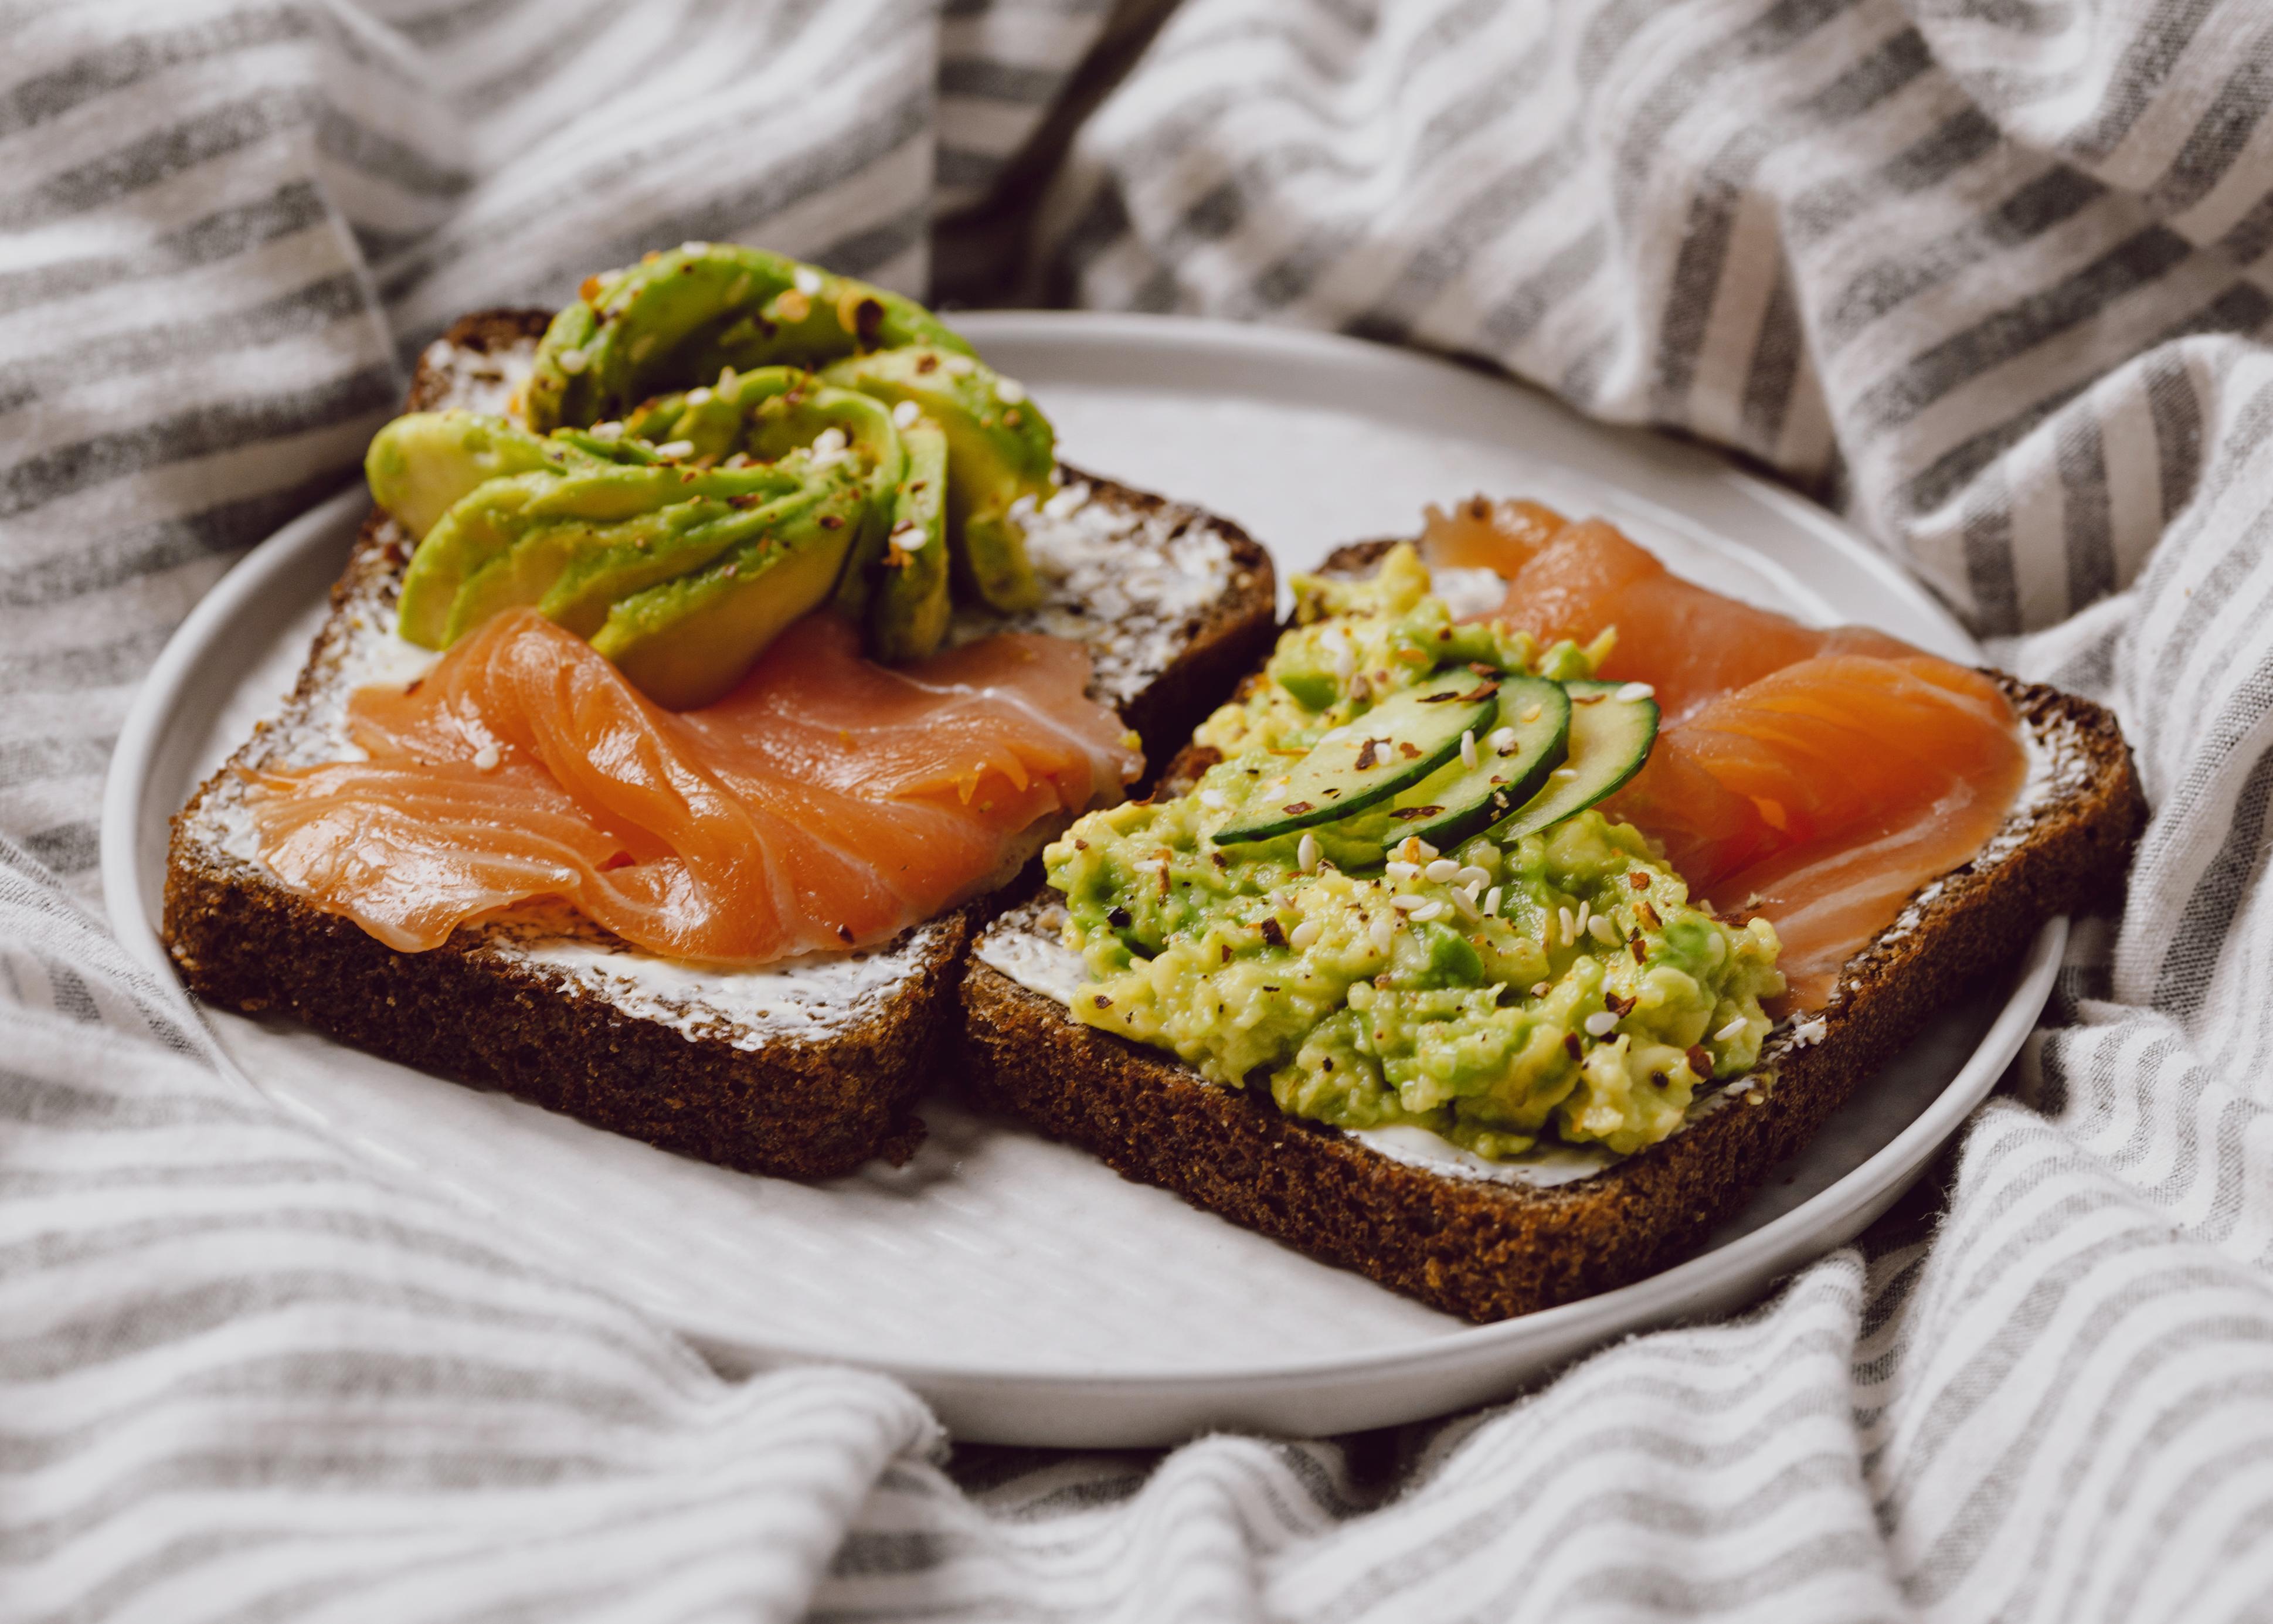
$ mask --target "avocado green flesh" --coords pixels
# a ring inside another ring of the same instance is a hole
[[[542,470],[549,467],[547,441],[501,418],[461,411],[411,413],[390,421],[375,435],[366,453],[364,475],[374,499],[416,539],[423,539],[448,508],[488,480]]]
[[[821,374],[825,380],[894,404],[908,402],[941,427],[946,437],[949,469],[946,519],[951,564],[970,593],[997,610],[1013,613],[1034,605],[1040,592],[1013,508],[1023,499],[1046,498],[1054,462],[1054,432],[1046,419],[1023,399],[1008,399],[1001,375],[965,356],[919,347],[881,351],[829,366]]]
[[[530,426],[541,432],[563,425],[579,427],[617,416],[658,390],[710,380],[724,365],[740,371],[777,364],[813,366],[874,348],[919,343],[967,355],[969,345],[921,306],[900,296],[762,251],[733,244],[693,244],[656,254],[605,281],[596,303],[581,300],[557,315],[543,340],[525,402]]]
[[[1617,688],[1586,679],[1586,654],[1566,643],[1542,650],[1519,631],[1453,623],[1408,549],[1397,549],[1369,583],[1296,583],[1298,616],[1267,666],[1274,677],[1212,716],[1195,737],[1224,752],[1188,794],[1086,815],[1045,852],[1046,879],[1067,906],[1066,944],[1082,953],[1088,974],[1069,1007],[1081,1022],[1169,1051],[1225,1087],[1267,1089],[1281,1111],[1349,1130],[1417,1126],[1489,1160],[1519,1161],[1568,1145],[1630,1154],[1675,1132],[1707,1083],[1751,1071],[1771,1023],[1760,1002],[1782,991],[1774,928],[1761,920],[1734,928],[1690,901],[1688,887],[1642,832],[1589,808],[1522,834],[1505,818],[1452,845],[1414,838],[1380,804],[1341,823],[1226,845],[1222,838],[1287,771],[1285,751],[1372,717],[1441,678],[1398,654],[1446,646],[1506,672],[1501,695],[1550,713],[1534,680],[1568,681],[1579,695]],[[1572,759],[1597,730],[1579,718],[1615,704],[1631,748],[1634,708],[1610,698],[1571,709]]]
[[[1623,685],[1588,680],[1567,683],[1573,700],[1566,759],[1536,796],[1519,808],[1494,834],[1502,840],[1511,840],[1546,828],[1608,798],[1634,776],[1644,763],[1655,740],[1661,710],[1653,697],[1620,698]]]
[[[765,648],[791,623],[826,604],[851,543],[859,496],[854,484],[846,479],[831,497],[810,502],[803,513],[700,573],[680,576],[617,601],[590,642],[649,697],[669,709],[690,709],[711,703],[736,686]]]
[[[881,553],[867,567],[875,576],[868,605],[871,644],[887,662],[921,659],[936,651],[947,631],[952,611],[944,521],[944,494],[947,484],[947,443],[943,432],[927,418],[919,418],[900,430],[908,454],[905,475],[896,491]],[[856,574],[848,567],[847,581]]]
[[[1394,695],[1349,724],[1329,732],[1284,777],[1284,785],[1265,791],[1255,809],[1216,831],[1219,845],[1261,839],[1348,818],[1423,780],[1460,754],[1463,735],[1472,736],[1497,715],[1499,680],[1465,670],[1433,678],[1420,687]]]
[[[1447,770],[1400,795],[1392,816],[1426,843],[1450,849],[1530,801],[1564,759],[1572,708],[1564,685],[1536,678],[1514,677],[1503,681],[1495,714],[1474,736],[1476,765]]]

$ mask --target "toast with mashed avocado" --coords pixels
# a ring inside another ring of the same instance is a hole
[[[398,951],[286,883],[265,863],[251,823],[248,773],[349,757],[345,703],[361,685],[404,682],[491,599],[534,605],[680,702],[716,690],[719,668],[708,652],[763,631],[727,600],[753,579],[811,607],[837,583],[886,660],[1002,629],[1046,631],[1081,642],[1091,656],[1091,691],[1164,758],[1269,643],[1275,587],[1268,555],[1235,526],[1203,512],[1068,469],[1038,494],[1032,409],[994,441],[956,414],[973,375],[962,342],[903,300],[869,305],[859,285],[792,266],[757,320],[688,327],[708,371],[736,380],[738,410],[796,447],[772,462],[701,455],[721,387],[656,398],[638,367],[651,351],[615,320],[566,350],[539,342],[561,320],[543,311],[496,311],[464,317],[420,357],[406,410],[374,447],[372,484],[385,500],[366,520],[295,691],[174,820],[166,881],[164,939],[191,989],[220,1007],[305,1021],[361,1049],[439,1074],[501,1088],[598,1126],[736,1169],[807,1177],[843,1173],[874,1154],[903,1160],[920,1136],[911,1102],[943,1060],[976,904],[939,914],[880,947],[738,970],[677,962],[631,947],[566,908],[528,904],[467,927],[428,951]],[[795,316],[824,331],[908,340],[907,375],[812,386],[769,369]],[[545,546],[562,529],[523,530],[536,504],[605,487],[574,550]],[[894,447],[887,501],[863,505],[841,476],[879,467],[850,455],[856,434]],[[629,409],[640,420],[536,439],[535,423]],[[721,255],[677,252],[648,261],[695,282]],[[950,562],[975,553],[974,590],[949,593]],[[542,466],[552,455],[574,464],[563,478]],[[1013,854],[1006,877],[1048,831]]]
[[[1348,547],[1297,588],[1297,609],[1272,658],[1198,731],[1150,800],[1088,815],[1046,852],[1046,883],[983,929],[962,989],[967,1070],[979,1093],[1121,1171],[1449,1312],[1482,1322],[1624,1285],[1690,1252],[1938,1011],[2006,973],[2045,920],[2083,906],[2120,872],[2143,809],[2127,748],[2106,711],[2057,691],[1998,676],[2033,768],[1994,836],[1967,863],[1915,892],[1896,920],[1848,959],[1826,1004],[1790,1010],[1770,921],[1695,895],[1654,840],[1600,808],[1650,756],[1659,720],[1649,685],[1594,679],[1612,640],[1546,644],[1500,621],[1457,620],[1410,545]]]

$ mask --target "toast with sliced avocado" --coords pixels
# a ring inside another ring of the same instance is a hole
[[[1695,896],[1658,843],[1595,804],[1659,782],[1634,777],[1661,746],[1650,685],[1594,679],[1606,644],[1545,646],[1498,623],[1459,623],[1418,586],[1384,607],[1388,575],[1422,568],[1384,542],[1345,549],[1307,583],[1280,648],[1173,763],[1150,802],[1081,819],[1047,854],[1048,882],[981,928],[961,990],[964,1069],[977,1094],[1139,1180],[1449,1312],[1487,1322],[1625,1285],[1688,1254],[1939,1012],[2005,976],[2046,920],[2088,906],[2119,877],[2144,812],[2139,786],[2114,718],[2083,700],[1995,673],[1967,680],[2008,703],[2027,774],[1970,858],[1897,901],[1900,914],[1847,958],[1820,1006],[1788,1007],[1774,931],[1747,896]],[[1346,593],[1347,621],[1303,620],[1312,593]]]
[[[637,949],[566,907],[532,901],[457,929],[430,951],[400,951],[283,879],[261,859],[248,774],[353,756],[346,704],[357,688],[412,677],[402,619],[437,649],[504,603],[537,606],[677,703],[715,692],[718,666],[688,650],[761,642],[779,601],[811,605],[843,583],[880,658],[904,658],[1002,629],[1043,631],[1080,641],[1091,657],[1091,691],[1164,758],[1269,643],[1275,588],[1268,555],[1233,523],[1071,469],[1039,491],[1032,467],[1006,454],[950,516],[946,435],[921,409],[831,386],[768,410],[804,386],[763,372],[778,350],[763,328],[806,320],[814,304],[792,270],[748,328],[687,329],[751,397],[735,402],[761,435],[776,420],[790,456],[731,468],[691,453],[712,401],[646,396],[641,348],[604,319],[569,368],[537,365],[551,312],[499,310],[464,317],[420,357],[406,410],[393,433],[446,438],[394,462],[384,435],[371,464],[387,500],[366,519],[295,691],[174,820],[166,882],[164,940],[191,989],[216,1006],[304,1022],[356,1046],[433,1073],[501,1089],[609,1130],[736,1169],[809,1177],[844,1172],[874,1154],[902,1160],[920,1137],[911,1103],[949,1054],[964,950],[985,902],[951,908],[876,946],[746,969],[715,969]],[[817,462],[895,413],[899,460],[876,534]],[[647,412],[646,432],[671,434],[669,466],[604,434],[533,438],[501,422],[518,395],[534,413],[576,420],[585,395]],[[995,598],[953,602],[945,587],[950,523],[1001,549],[1009,506],[1025,500],[1015,565],[993,568]],[[919,311],[854,303],[817,322],[834,341],[896,320],[943,365],[968,349]],[[574,493],[581,530],[531,528],[531,513]],[[794,578],[780,594],[739,590],[771,569]],[[429,539],[446,522],[457,539],[415,547],[406,513]],[[1005,878],[1047,834],[1010,852]],[[674,305],[656,324],[693,320]]]

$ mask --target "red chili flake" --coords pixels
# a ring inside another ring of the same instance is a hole
[[[1276,917],[1266,917],[1260,926],[1260,931],[1265,942],[1273,946],[1284,946],[1286,941],[1285,935]]]
[[[1629,871],[1627,877],[1630,888],[1636,891],[1647,891],[1650,883],[1647,876],[1639,870]]]
[[[1418,759],[1422,754],[1417,748],[1410,743],[1400,741],[1399,747],[1400,753],[1407,759]]]
[[[1106,995],[1094,995],[1093,1003],[1096,1007],[1101,1009],[1109,1008],[1111,1004],[1111,1000]]]
[[[1442,806],[1430,805],[1392,809],[1392,817],[1400,821],[1408,821],[1441,813],[1444,809]]]
[[[1001,420],[1004,426],[1015,428],[1022,422],[1022,415],[1019,410],[1014,407],[1004,410]]]
[[[1662,930],[1663,927],[1662,919],[1647,899],[1636,904],[1636,912],[1651,929]]]
[[[1646,950],[1644,939],[1639,932],[1636,931],[1629,937],[1628,947],[1637,965],[1646,962]]]
[[[1307,801],[1294,801],[1287,803],[1283,808],[1286,813],[1300,815],[1313,809],[1313,803]]]
[[[1713,1071],[1713,1061],[1710,1053],[1700,1044],[1692,1046],[1685,1053],[1685,1057],[1692,1069],[1700,1079],[1711,1078]]]
[[[1566,1033],[1564,1041],[1564,1048],[1571,1059],[1576,1062],[1582,1060],[1583,1052],[1579,1038],[1576,1033]]]
[[[1361,771],[1371,770],[1377,763],[1377,747],[1388,741],[1367,738],[1362,742],[1354,763],[1355,769]]]
[[[1497,695],[1500,688],[1497,681],[1488,681],[1478,685],[1475,688],[1457,696],[1463,703],[1475,703]]]
[[[1502,674],[1498,668],[1484,662],[1469,662],[1467,669],[1478,676],[1497,680]]]
[[[928,373],[935,370],[939,364],[937,356],[927,353],[919,357],[916,365],[916,371],[919,373]]]
[[[1227,869],[1227,861],[1219,851],[1211,853],[1212,861],[1219,869]]]
[[[1084,851],[1088,849],[1088,844],[1084,840],[1077,838],[1073,841],[1076,850]]]
[[[1605,992],[1604,996],[1605,1005],[1610,1011],[1622,1019],[1630,1014],[1635,1006],[1636,1000],[1631,996],[1623,996],[1614,992]]]
[[[841,516],[834,514],[822,515],[818,521],[822,529],[832,530],[841,529],[844,522]]]
[[[1220,946],[1220,962],[1229,963],[1233,956],[1232,949],[1227,944]]]

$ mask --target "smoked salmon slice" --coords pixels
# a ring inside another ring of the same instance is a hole
[[[1683,580],[1602,520],[1571,523],[1538,504],[1476,502],[1431,514],[1424,547],[1433,563],[1491,568],[1509,582],[1506,602],[1481,618],[1504,620],[1543,637],[1587,641],[1615,627],[1616,643],[1601,675],[1652,685],[1665,722],[1645,768],[1604,808],[1650,833],[1697,895],[1776,926],[1793,1008],[1821,1007],[1848,958],[1894,921],[1917,888],[1971,860],[2005,820],[2026,776],[2026,756],[2010,703],[1992,680],[1867,628],[1816,629]]]
[[[1026,854],[1034,826],[1118,795],[1143,764],[1117,715],[1085,697],[1090,657],[1077,643],[1033,634],[994,636],[892,670],[860,658],[857,628],[829,613],[809,616],[778,638],[737,689],[710,707],[675,714],[655,706],[586,643],[528,608],[497,615],[408,688],[367,688],[349,699],[349,729],[369,759],[255,774],[251,806],[264,861],[284,879],[401,951],[432,949],[461,925],[534,898],[558,898],[633,945],[668,958],[739,966],[880,944],[994,883]]]

